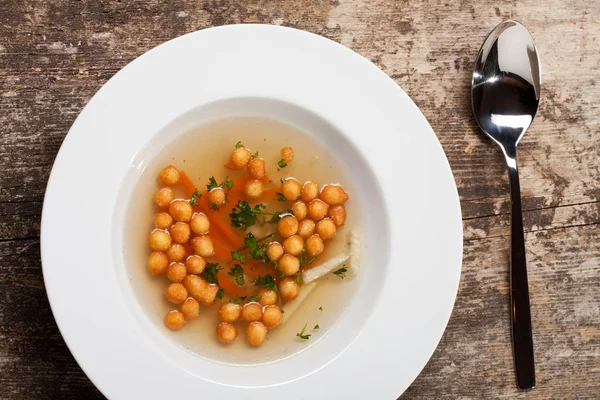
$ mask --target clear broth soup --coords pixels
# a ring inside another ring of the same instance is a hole
[[[216,328],[219,323],[218,308],[229,298],[217,299],[210,305],[200,305],[199,317],[187,321],[184,327],[176,331],[169,330],[164,324],[165,314],[180,307],[167,302],[164,291],[170,282],[165,275],[152,276],[148,270],[147,259],[151,251],[148,241],[157,208],[152,199],[159,187],[157,175],[168,164],[186,173],[200,191],[204,193],[210,177],[214,176],[217,182],[247,175],[246,169],[236,171],[223,168],[236,143],[240,142],[252,152],[258,151],[266,163],[266,170],[269,182],[266,186],[279,190],[281,178],[294,177],[301,183],[312,179],[321,186],[328,183],[340,184],[351,198],[345,203],[347,219],[344,226],[338,227],[336,236],[325,242],[325,250],[314,263],[319,264],[346,249],[349,231],[359,232],[363,220],[356,190],[343,167],[319,141],[289,125],[273,120],[254,117],[240,117],[214,121],[185,133],[163,148],[144,170],[132,193],[125,222],[123,250],[125,257],[128,278],[142,307],[157,327],[182,347],[202,357],[227,364],[248,365],[277,361],[307,349],[330,330],[351,302],[361,276],[343,278],[329,273],[318,280],[314,289],[293,313],[283,315],[282,323],[277,328],[269,329],[264,343],[258,347],[252,347],[245,341],[247,322],[235,321],[240,336],[230,344],[223,344],[217,337]],[[235,229],[242,239],[247,232],[252,232],[257,238],[277,230],[277,223],[267,223],[261,227],[257,225],[244,232]],[[294,149],[294,161],[284,168],[279,168],[280,150],[288,145]],[[259,200],[249,204],[265,203],[268,211],[278,211],[291,208],[291,202],[267,201]],[[179,183],[173,187],[175,198],[191,199]],[[307,341],[296,336],[306,325],[305,334],[311,334]],[[300,298],[304,288],[300,284]],[[226,270],[230,267],[221,262]]]

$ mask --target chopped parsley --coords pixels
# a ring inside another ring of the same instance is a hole
[[[256,277],[253,281],[254,286],[264,286],[277,292],[278,292],[275,279],[270,275],[266,275],[263,277],[259,275],[260,276]]]
[[[241,141],[239,141],[235,144],[235,148],[239,148],[244,147],[244,146]]]
[[[218,206],[215,204],[211,203],[209,206],[210,209],[216,211],[218,211]]]
[[[251,258],[261,260],[264,262],[268,262],[269,260],[266,249],[266,246],[260,245],[252,233],[248,233],[245,237],[244,242],[249,251]]]
[[[233,261],[239,261],[243,263],[246,263],[246,256],[239,250],[234,250],[236,251],[231,251],[231,256]]]
[[[216,284],[217,282],[217,272],[223,269],[223,267],[216,263],[208,263],[205,268],[201,275],[208,283],[212,284]]]
[[[222,188],[222,189],[226,188],[230,191],[232,189],[234,185],[232,180],[229,180],[227,176],[224,181],[223,180],[219,185],[213,175],[209,179],[209,183],[210,184],[206,185],[209,192],[214,189],[218,188]]]
[[[310,338],[311,334],[305,334],[306,326],[307,328],[307,322],[302,329],[301,332],[297,333],[296,336],[303,340],[307,340]]]
[[[259,300],[260,296],[258,295],[254,295],[250,297],[248,301],[251,302],[257,302]]]
[[[323,307],[321,305],[319,308],[320,311],[323,311]]]
[[[342,278],[344,278],[346,277],[345,274],[347,271],[347,269],[344,265],[343,267],[335,271],[333,271],[333,275],[334,274]]]
[[[265,214],[271,214],[265,212],[266,206],[263,204],[258,204],[251,208],[249,204],[246,200],[240,200],[233,208],[231,213],[229,215],[231,221],[231,225],[243,231],[252,226],[256,224],[257,220],[257,216]]]
[[[288,164],[284,161],[286,160],[282,159],[277,163],[280,168],[285,168]]]
[[[313,330],[317,330],[321,328],[319,326],[317,323],[313,328]]]
[[[280,183],[283,183],[281,184],[285,183],[286,179],[285,181],[285,178],[280,178]]]
[[[279,202],[285,202],[286,200],[285,196],[281,193],[280,192],[276,192],[276,197]]]
[[[222,299],[224,295],[224,290],[221,288],[219,288],[217,292],[216,296],[218,299]]]
[[[292,210],[284,210],[282,211],[278,211],[274,213],[273,212],[272,218],[268,221],[272,223],[278,222],[283,216],[290,214],[288,215],[292,215],[293,214]]]
[[[192,205],[196,205],[198,200],[202,197],[202,195],[199,191],[197,187],[192,194],[191,199],[190,197],[189,203]]]
[[[295,274],[296,276],[296,283],[301,284],[302,282],[302,275],[301,271],[299,271]]]
[[[300,266],[302,267],[307,266],[311,264],[315,261],[316,257],[308,257],[305,250],[303,250],[299,256]]]
[[[253,156],[253,158],[258,158],[259,157],[259,153],[260,152],[256,151]]]
[[[245,284],[244,273],[243,269],[242,268],[239,264],[235,264],[234,267],[229,270],[228,275],[232,276],[235,278],[237,286],[241,286]]]
[[[239,304],[243,302],[246,298],[246,296],[241,296],[243,297],[238,297],[238,298],[231,301],[231,302],[235,304]]]

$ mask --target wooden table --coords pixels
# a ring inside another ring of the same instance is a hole
[[[501,2],[489,1],[290,0],[282,3],[271,1],[131,1],[3,0],[0,11],[0,397],[12,399],[39,398],[102,398],[68,351],[55,324],[43,285],[39,245],[40,220],[44,191],[53,161],[67,130],[88,100],[112,75],[136,57],[160,43],[191,31],[221,24],[258,22],[291,26],[318,33],[346,45],[373,61],[403,87],[425,114],[444,147],[454,173],[461,200],[464,223],[464,262],[459,294],[446,333],[426,368],[402,397],[407,399],[474,398],[600,398],[600,84],[600,3],[594,0]],[[501,152],[478,129],[471,115],[469,89],[473,60],[485,35],[495,24],[510,17],[524,22],[534,35],[543,63],[542,103],[535,122],[522,142],[519,154],[534,331],[538,387],[528,394],[515,389],[508,311],[509,187]]]

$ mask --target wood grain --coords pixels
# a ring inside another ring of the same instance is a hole
[[[43,195],[53,161],[70,125],[92,95],[119,69],[154,46],[191,31],[221,24],[258,22],[291,26],[320,34],[346,45],[376,63],[412,97],[434,128],[451,164],[461,199],[465,238],[463,273],[455,309],[442,341],[425,369],[404,395],[402,399],[483,398],[598,398],[600,393],[600,105],[600,3],[586,0],[512,1],[399,1],[379,0],[193,1],[183,0],[33,1],[3,0],[0,9],[0,246],[0,397],[10,399],[51,398],[103,398],[69,354],[52,317],[43,284],[39,254],[39,231]],[[514,385],[508,306],[508,256],[509,214],[508,183],[501,154],[478,130],[470,112],[469,85],[473,60],[485,35],[496,23],[509,18],[519,19],[532,31],[541,55],[543,78],[542,101],[537,118],[521,144],[519,155],[539,387],[530,392],[519,392]]]

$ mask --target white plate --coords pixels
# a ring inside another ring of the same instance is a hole
[[[364,58],[337,43],[306,32],[282,27],[255,25],[236,25],[198,31],[168,42],[144,54],[120,71],[93,97],[72,126],[55,161],[46,194],[42,219],[42,259],[46,288],[57,323],[73,355],[94,384],[109,398],[221,398],[300,399],[355,398],[394,399],[410,385],[429,359],[441,337],[451,313],[459,282],[462,251],[462,228],[459,201],[449,164],[431,128],[414,103],[388,76]],[[318,136],[348,168],[363,191],[359,196],[362,205],[370,205],[366,234],[369,251],[364,267],[366,273],[352,304],[330,332],[301,353],[275,363],[247,367],[219,364],[182,350],[143,315],[126,278],[120,249],[124,204],[120,193],[145,164],[139,155],[165,143],[188,127],[210,118],[241,114],[264,115],[300,126]]]

